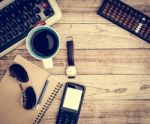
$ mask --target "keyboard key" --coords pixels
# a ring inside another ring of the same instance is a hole
[[[15,37],[18,33],[18,32],[15,28],[13,31],[12,29],[12,33]]]
[[[46,9],[42,12],[46,15],[44,16],[49,16],[51,13],[52,12],[48,9]]]
[[[42,1],[41,6],[45,9],[49,8],[49,6],[50,6],[48,2],[43,2]]]
[[[30,18],[26,15],[28,14],[26,14],[22,16],[22,19],[26,21]]]
[[[9,40],[10,39],[13,37],[11,33],[7,33],[6,36]]]
[[[36,21],[40,21],[41,19],[42,18],[38,15],[34,15],[36,16],[34,17]]]
[[[6,7],[3,11],[5,15],[8,15],[9,13],[8,7],[7,9]]]
[[[33,26],[36,22],[34,19],[31,19],[30,22]]]
[[[28,12],[29,16],[33,17],[35,14],[33,11],[30,11]]]
[[[3,17],[3,15],[1,11],[0,13],[0,19],[4,18]]]
[[[0,21],[0,26],[4,26],[4,22]]]
[[[34,8],[34,10],[36,13],[40,13],[40,11],[41,11],[39,7],[35,7],[37,8]]]
[[[11,28],[8,24],[6,27],[5,25],[5,31],[8,32],[12,29]]]
[[[16,14],[15,13],[11,13],[11,16],[14,20],[16,18]]]
[[[22,21],[19,17],[17,20],[16,18],[17,23],[21,24],[22,22]]]
[[[12,10],[10,11],[14,11],[17,7],[14,1],[13,3],[9,5],[9,8]]]
[[[4,37],[1,37],[0,41],[4,43],[8,40]]]
[[[11,21],[10,17],[6,17],[6,21],[8,22],[12,22]]]
[[[24,31],[24,27],[23,26],[19,26],[18,29],[19,32],[23,32]]]
[[[23,10],[26,11],[28,10],[27,6],[23,6]]]
[[[23,11],[20,9],[18,9],[17,12],[19,15],[23,14]]]
[[[34,7],[34,3],[30,2],[29,1],[28,6],[29,8],[33,8]]]
[[[18,27],[17,26],[16,21],[15,23],[14,21],[9,24],[13,27],[12,28]]]
[[[30,28],[30,25],[27,21],[26,23],[25,21],[24,26],[26,29]]]
[[[2,28],[0,31],[0,35],[4,35],[5,33],[5,32]]]
[[[36,4],[37,4],[41,3],[41,0],[35,0]]]

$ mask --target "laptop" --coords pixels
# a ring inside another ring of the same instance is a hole
[[[61,19],[62,15],[57,3],[56,0],[0,0],[0,57],[2,57],[3,56],[23,43],[24,43],[25,39],[25,38],[31,29],[35,27],[37,25],[41,24],[41,25],[45,24],[50,26],[57,22],[57,21]]]

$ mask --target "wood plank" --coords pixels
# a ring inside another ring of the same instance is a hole
[[[81,84],[85,86],[86,86],[86,91],[85,100],[94,102],[92,99],[100,101],[103,100],[117,100],[115,101],[124,100],[138,100],[149,101],[150,87],[150,83],[149,85],[150,80],[150,76],[148,75],[78,75],[75,79],[69,80],[72,82],[80,83]],[[62,82],[64,85],[68,80],[69,79],[65,76],[67,75],[54,75],[55,78],[57,82]],[[63,89],[62,88],[61,93],[59,93],[57,98],[60,100],[59,98],[60,98],[63,91]]]
[[[75,45],[75,49],[98,49],[119,48],[150,48],[150,46],[148,43],[123,29],[113,24],[72,24],[57,24],[53,26],[55,30],[59,33],[61,41],[61,49],[66,49],[66,39],[68,36],[72,36],[74,39]],[[18,49],[26,49],[25,45],[23,45],[17,48]]]
[[[70,0],[57,0],[58,3],[60,7],[63,14],[63,17],[59,23],[111,23],[103,19],[97,15],[97,12],[99,8],[102,3],[102,0]],[[149,16],[150,16],[150,4],[149,0],[142,0],[144,1],[138,0],[124,0],[124,2],[133,7],[141,11]]]
[[[150,119],[149,118],[150,114],[149,113],[149,107],[150,101],[141,101],[123,100],[117,100],[119,101],[113,100],[99,100],[92,101],[94,100],[86,101],[85,99],[83,107],[82,108],[79,120],[79,124],[102,124],[106,123],[119,124],[125,124],[129,123],[140,124],[149,124]],[[42,124],[49,124],[47,123],[55,124],[55,119],[57,115],[58,110],[60,103],[60,101],[56,99],[44,117],[44,119],[42,122]]]
[[[149,65],[150,59],[150,50],[148,49],[143,49],[139,50],[135,49],[136,50],[128,49],[120,49],[114,50],[116,49],[112,49],[104,50],[106,49],[102,50],[75,50],[75,62],[78,70],[78,74],[82,74],[84,75],[91,74],[95,75],[100,74],[98,75],[107,74],[132,74],[130,75],[137,74],[150,74],[150,63]],[[31,61],[43,69],[43,65],[41,61],[37,60],[30,56],[27,50],[14,50],[11,54],[7,54],[7,55],[1,58],[0,65],[0,74],[4,74],[6,70],[9,66],[13,60],[14,58],[18,53],[30,61]],[[66,59],[66,50],[60,50],[54,59],[54,68],[46,71],[52,74],[65,74],[65,69],[67,65]]]
[[[92,99],[100,101],[103,100],[117,100],[115,101],[122,100],[146,100],[144,101],[148,100],[150,102],[149,96],[150,92],[150,86],[149,81],[150,83],[150,79],[149,75],[78,75],[76,78],[71,80],[72,82],[76,82],[86,86],[86,97],[85,99],[91,102],[92,101],[93,103]],[[54,75],[54,76],[56,79],[56,81],[61,82],[64,84],[68,81],[66,75]],[[59,93],[58,98],[61,96],[63,89],[60,94]]]
[[[92,102],[110,100],[115,100],[116,102],[120,100],[124,100],[145,101],[149,101],[150,103],[149,93],[150,95],[150,83],[149,85],[150,80],[150,76],[148,75],[77,75],[76,79],[69,80],[72,82],[80,83],[81,84],[85,86],[86,86],[86,90],[85,99],[87,102]],[[68,81],[69,81],[68,79],[66,75],[53,75],[57,82],[60,82],[64,84]],[[60,100],[61,96],[63,92],[63,87],[57,97],[57,100]],[[91,101],[94,100],[96,101]]]

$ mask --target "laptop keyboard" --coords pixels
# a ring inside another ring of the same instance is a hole
[[[10,4],[2,9],[0,11],[0,52],[1,52],[7,48],[14,44],[26,36],[29,32],[35,25],[41,21],[43,21],[50,17],[54,15],[54,12],[50,4],[47,0],[16,0]]]

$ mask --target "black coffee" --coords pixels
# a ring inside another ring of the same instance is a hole
[[[53,55],[57,50],[59,45],[57,36],[56,35],[56,34],[46,29],[42,29],[42,30],[37,31],[33,36],[31,40],[31,44],[33,52],[34,52],[39,56],[44,57],[48,57]]]

